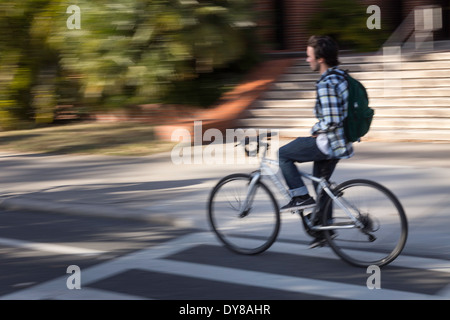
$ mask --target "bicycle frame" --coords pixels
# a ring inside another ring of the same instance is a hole
[[[272,183],[285,198],[288,202],[291,198],[291,197],[288,191],[276,174],[271,168],[270,165],[279,166],[279,161],[267,158],[265,157],[270,143],[257,141],[264,146],[259,169],[252,173],[252,177],[244,203],[239,213],[242,217],[248,214],[256,190],[256,186],[262,177],[263,175],[268,177]],[[334,195],[330,188],[330,183],[324,178],[319,178],[305,172],[298,170],[301,176],[309,180],[317,183],[317,187],[316,194],[321,194],[322,190],[326,192],[328,196],[332,199],[334,203],[340,207],[354,223],[346,225],[325,226],[319,225],[313,225],[312,222],[318,213],[320,205],[318,202],[311,214],[311,219],[304,219],[306,223],[311,230],[322,230],[345,229],[362,227],[361,223],[358,220],[350,211],[350,205],[345,205],[342,200],[344,200]],[[299,212],[303,210],[295,210]]]

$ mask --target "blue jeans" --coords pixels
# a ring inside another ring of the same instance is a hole
[[[303,181],[295,164],[295,162],[314,162],[313,175],[320,177],[330,178],[339,160],[337,159],[330,159],[329,156],[322,153],[317,146],[315,137],[299,137],[279,149],[279,166],[281,170],[289,189],[291,197],[299,196],[308,194],[308,190]]]

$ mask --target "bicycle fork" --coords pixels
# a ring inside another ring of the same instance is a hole
[[[256,170],[253,174],[252,172],[251,178],[247,192],[244,202],[239,211],[239,218],[243,218],[248,215],[250,211],[256,191],[256,186],[259,181],[261,177],[261,172],[257,171]]]

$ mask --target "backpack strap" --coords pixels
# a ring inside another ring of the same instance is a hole
[[[349,71],[348,69],[344,70],[342,69],[338,69],[344,72],[344,74],[342,74],[338,72],[337,73],[335,69],[331,71],[330,70],[329,74],[333,74],[341,76],[343,76],[348,83],[348,81]],[[338,127],[343,127],[345,118],[342,121],[337,124],[332,126],[331,128],[334,130]]]
[[[344,75],[340,74],[342,73],[336,72],[335,68],[334,70],[330,71],[329,74],[333,74],[343,76],[347,79],[347,76],[349,76],[349,71],[348,69],[344,70],[342,69],[338,69],[344,72]]]

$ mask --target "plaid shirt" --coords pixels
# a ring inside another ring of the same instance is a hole
[[[347,114],[348,86],[347,82],[344,77],[345,72],[335,67],[333,67],[324,72],[316,84],[317,92],[316,105],[314,111],[315,116],[318,120],[311,129],[311,133],[314,135],[326,132],[330,149],[330,154],[332,158],[348,158],[353,156],[353,150],[352,143],[347,143],[344,132],[343,121]],[[335,72],[340,75],[334,74],[329,72]]]

